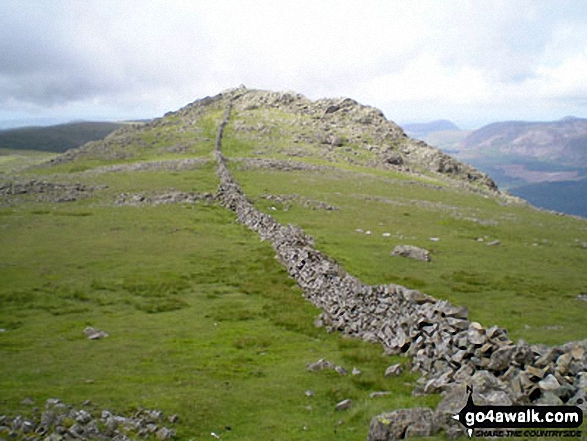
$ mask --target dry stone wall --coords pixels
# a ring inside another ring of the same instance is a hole
[[[556,404],[578,404],[585,410],[585,393],[587,389],[587,341],[569,343],[557,348],[511,341],[506,330],[495,326],[486,329],[478,323],[468,321],[468,310],[399,285],[367,285],[348,273],[329,257],[314,248],[312,239],[296,226],[279,224],[273,217],[256,209],[249,201],[227,167],[227,161],[221,150],[224,129],[229,121],[233,101],[239,99],[238,91],[233,91],[226,95],[227,107],[217,133],[215,154],[220,183],[218,196],[224,205],[234,211],[241,222],[271,243],[280,261],[303,290],[306,297],[323,311],[319,320],[330,330],[334,330],[372,342],[379,342],[388,354],[406,354],[411,360],[412,369],[423,374],[415,393],[444,393],[446,397],[435,414],[438,421],[436,426],[454,434],[460,434],[460,425],[449,417],[464,405],[463,385],[472,384],[478,392],[475,404],[514,404],[533,403]],[[390,425],[394,420],[385,419]]]

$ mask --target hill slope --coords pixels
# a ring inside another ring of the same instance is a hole
[[[229,100],[238,94],[221,140],[227,167],[255,208],[271,215],[283,225],[294,224],[312,236],[315,247],[366,284],[398,283],[468,308],[470,320],[507,327],[510,339],[556,345],[585,336],[587,304],[579,297],[587,288],[586,222],[539,212],[495,190],[490,178],[420,142],[405,137],[402,130],[376,110],[347,99],[311,101],[294,93],[237,90],[198,101],[143,126],[125,127],[105,139],[68,152],[43,165],[0,177],[0,247],[9,251],[0,262],[0,357],[1,410],[33,414],[22,400],[28,396],[39,405],[52,396],[77,405],[91,398],[96,413],[105,408],[121,412],[139,407],[155,407],[180,418],[175,427],[179,439],[206,438],[213,432],[225,439],[365,440],[371,416],[383,411],[414,406],[436,406],[438,395],[411,396],[418,377],[401,356],[384,356],[380,346],[346,338],[313,325],[320,311],[310,304],[274,256],[273,248],[235,220],[234,214],[219,203],[215,142]],[[391,256],[391,249],[403,244],[425,247],[431,252],[431,263]],[[341,375],[336,370],[307,371],[305,366],[322,358],[361,375]],[[88,325],[107,331],[111,335],[99,342],[87,340],[81,331]],[[388,365],[403,363],[403,373],[395,378],[383,376]],[[337,412],[335,405],[350,397],[352,408]],[[369,395],[380,390],[393,392],[377,399]]]

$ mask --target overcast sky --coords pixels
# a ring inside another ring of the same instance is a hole
[[[197,99],[242,84],[250,88],[297,91],[313,99],[324,97],[350,97],[383,110],[388,118],[400,123],[450,119],[466,129],[499,120],[553,120],[569,115],[587,117],[587,0],[475,0],[327,1],[319,0],[271,1],[215,0],[203,1],[113,0],[0,0],[0,124],[13,120],[52,118],[63,120],[153,118]]]

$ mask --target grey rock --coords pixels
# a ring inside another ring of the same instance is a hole
[[[415,246],[407,245],[397,245],[391,253],[391,256],[395,256],[404,257],[427,262],[431,261],[430,252],[427,250]]]
[[[386,441],[403,439],[408,432],[412,436],[430,436],[436,433],[438,429],[434,412],[428,408],[414,408],[410,409],[402,409],[376,416],[371,421],[367,441]]]
[[[505,346],[492,353],[489,362],[488,369],[494,371],[501,371],[507,369],[510,363],[513,354],[515,350],[515,346]]]
[[[165,427],[161,427],[156,433],[156,438],[159,440],[164,440],[173,438],[175,436],[175,432]]]
[[[542,368],[542,369],[532,366],[528,366],[526,367],[526,371],[532,380],[532,378],[539,380],[542,379],[545,375],[548,369],[549,368]]]
[[[398,363],[390,366],[386,369],[385,373],[385,377],[394,377],[399,375],[403,372],[403,368],[402,365]]]
[[[557,379],[552,375],[550,374],[548,375],[538,382],[538,384],[541,390],[546,391],[551,391],[551,392],[557,389],[561,386]]]
[[[384,397],[392,394],[388,391],[377,391],[375,392],[370,393],[370,398],[377,398]]]
[[[467,333],[467,338],[470,343],[476,345],[482,345],[486,342],[487,338],[486,338],[484,329],[476,322],[470,322],[469,329]]]
[[[338,411],[346,410],[351,408],[352,404],[352,400],[350,399],[346,399],[342,401],[341,401],[335,406],[335,410]]]
[[[86,337],[91,340],[96,340],[108,337],[109,336],[106,332],[96,329],[92,327],[89,326],[85,328],[83,332]]]
[[[564,404],[562,400],[552,392],[551,391],[547,391],[542,393],[541,397],[536,401],[536,404],[546,405],[550,405],[559,406]]]

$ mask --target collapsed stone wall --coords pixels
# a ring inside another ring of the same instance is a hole
[[[233,101],[239,98],[238,92],[231,92],[227,97],[228,104],[217,133],[215,153],[217,172],[220,182],[218,196],[223,204],[235,212],[239,221],[271,243],[279,260],[302,289],[307,298],[323,311],[319,320],[330,330],[334,330],[372,342],[379,342],[388,354],[404,354],[411,358],[412,369],[422,374],[416,393],[445,392],[445,401],[437,408],[438,427],[459,435],[460,426],[449,417],[464,405],[464,384],[472,384],[477,388],[476,404],[505,405],[531,403],[554,404],[578,404],[586,411],[585,394],[587,387],[587,340],[554,347],[510,341],[506,330],[496,326],[485,328],[478,323],[469,321],[467,309],[399,285],[367,285],[348,273],[329,257],[314,248],[312,239],[296,226],[279,224],[273,217],[258,210],[249,201],[227,167],[227,161],[221,150],[223,132],[229,121]]]

